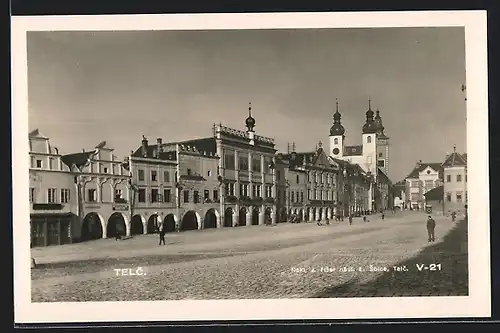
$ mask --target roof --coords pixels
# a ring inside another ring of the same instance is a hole
[[[70,170],[75,166],[78,168],[80,168],[85,165],[86,165],[89,160],[95,153],[95,151],[91,151],[87,152],[84,151],[84,152],[69,154],[61,156],[61,161],[65,164],[70,168]]]
[[[361,145],[355,145],[353,146],[345,146],[344,149],[343,155],[346,156],[359,156],[363,155],[363,146]]]
[[[29,138],[37,137],[38,138],[44,139],[48,139],[48,137],[42,134],[39,130],[40,129],[36,129],[32,131],[28,134]]]
[[[171,161],[177,159],[177,155],[176,151],[174,151],[160,152],[157,156],[155,155],[158,150],[158,145],[149,145],[147,148],[145,157],[142,153],[142,147],[139,147],[136,151],[131,154],[132,157],[149,158],[154,159],[167,160]]]
[[[391,183],[391,182],[387,174],[380,168],[378,168],[377,173],[378,178],[381,178],[385,180],[389,183]]]
[[[321,146],[315,151],[311,152],[293,152],[289,154],[278,154],[278,160],[283,162],[288,160],[288,163],[292,168],[297,165],[301,165],[305,163],[308,163],[318,167],[331,168],[337,168],[338,164],[327,156],[325,152]]]
[[[212,137],[208,137],[210,138],[202,138],[190,140],[179,142],[177,143],[179,144],[187,146],[192,146],[194,147],[203,154],[206,153],[207,155],[211,155],[213,156],[217,155],[217,150],[216,139]]]
[[[425,200],[428,201],[439,201],[443,200],[444,194],[444,186],[442,185],[440,186],[435,188],[425,193]]]
[[[107,147],[107,145],[106,141],[103,141],[96,146],[94,147],[97,149],[104,149],[102,148],[112,150],[114,149],[109,149],[111,148]]]
[[[428,163],[418,162],[416,166],[414,168],[406,178],[419,178],[419,173],[429,167],[436,171],[438,171],[439,175],[439,178],[442,178],[443,174],[441,163]]]
[[[459,153],[455,152],[453,152],[450,156],[449,155],[445,161],[442,165],[444,167],[463,166],[467,166],[467,159],[466,154],[463,155]]]

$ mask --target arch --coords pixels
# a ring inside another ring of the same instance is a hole
[[[182,219],[180,230],[185,231],[191,230],[195,230],[199,229],[200,218],[198,213],[194,211],[189,211],[184,214],[184,215]]]
[[[91,212],[86,215],[83,221],[80,240],[82,241],[86,241],[90,240],[103,238],[103,232],[105,229],[105,223],[103,217],[97,213]]]
[[[246,226],[247,224],[247,211],[246,207],[241,207],[239,211],[238,224],[240,226]]]
[[[224,227],[232,227],[233,225],[233,216],[234,212],[232,208],[231,207],[227,207],[224,213]]]
[[[163,227],[166,233],[167,232],[174,232],[176,229],[176,225],[178,221],[178,220],[177,216],[171,213],[166,215],[163,221]]]
[[[334,144],[337,145],[338,143],[338,138],[334,138]]]
[[[109,217],[107,225],[106,230],[107,237],[115,237],[117,234],[122,236],[126,235],[127,225],[125,218],[123,214],[119,212],[115,212]]]
[[[299,218],[299,222],[302,222],[304,219],[304,211],[305,210],[301,209],[300,208],[298,216]]]
[[[270,224],[272,220],[272,213],[273,209],[270,207],[266,207],[264,211],[264,222],[265,224],[268,223]]]
[[[285,207],[282,207],[280,211],[279,218],[278,222],[286,222],[288,219],[287,211]]]
[[[212,208],[207,211],[204,218],[203,228],[205,229],[212,228],[217,228],[218,223],[220,218],[219,214],[216,209]]]
[[[159,224],[159,215],[155,213],[150,216],[147,223],[147,233],[149,234],[156,233],[158,232]]]
[[[144,229],[145,219],[139,214],[135,215],[134,215],[131,220],[131,234],[134,235],[144,234]]]
[[[371,136],[367,136],[367,143],[371,143],[372,139]]]
[[[314,208],[311,208],[311,214],[310,219],[311,221],[315,221],[316,219],[316,208],[312,207]]]
[[[252,211],[251,221],[251,225],[258,225],[259,223],[259,210],[258,208],[254,208]]]
[[[308,221],[310,221],[311,212],[311,208],[309,206],[306,210],[305,220]]]

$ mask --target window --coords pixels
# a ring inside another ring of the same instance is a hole
[[[279,181],[281,177],[280,178],[281,174],[279,170],[277,170],[276,173],[276,179]]]
[[[434,184],[434,181],[432,180],[425,180],[425,188],[433,188]]]
[[[164,171],[163,176],[164,174],[164,182],[170,182],[170,175],[169,171]]]
[[[307,193],[309,194],[307,194],[308,200],[311,200],[311,191],[309,188]]]
[[[295,201],[295,192],[292,191],[291,194],[291,202],[294,203]]]
[[[165,203],[169,203],[171,200],[171,190],[169,189],[164,189],[164,201]]]
[[[35,201],[35,188],[30,188],[29,197],[29,201],[32,203],[36,202]]]
[[[414,188],[418,188],[419,186],[419,181],[411,181],[411,187]]]
[[[257,185],[252,185],[252,195],[253,197],[257,197],[258,196],[257,191]]]
[[[256,195],[257,197],[261,197],[261,185],[256,185],[256,193],[257,191]]]
[[[239,170],[246,171],[250,170],[249,169],[248,162],[248,156],[240,156],[239,159]]]
[[[465,176],[465,182],[467,182],[467,173]]]
[[[208,170],[207,172],[207,176],[210,177],[211,175],[211,170]]]
[[[151,181],[156,182],[157,180],[157,171],[155,170],[151,170]]]
[[[300,182],[300,178],[298,174],[296,177],[296,183],[299,184]]]
[[[264,157],[264,173],[270,173],[270,166],[271,166],[273,162],[272,163],[272,158],[268,157]]]
[[[153,203],[157,203],[159,198],[157,197],[159,197],[159,193],[158,189],[151,189],[151,196],[150,201]]]
[[[204,199],[206,202],[209,198],[210,193],[209,190],[204,190]]]
[[[456,201],[458,202],[462,202],[462,192],[457,192],[456,195]]]
[[[68,189],[61,189],[61,203],[69,203],[70,199],[70,190]]]
[[[146,201],[146,190],[142,188],[138,190],[138,202],[143,203],[147,202]]]
[[[42,168],[42,160],[38,160],[40,159],[36,160],[36,167],[38,168]]]
[[[213,197],[214,201],[220,200],[219,199],[218,190],[213,190]]]
[[[447,182],[451,182],[451,175],[447,175],[446,180]]]
[[[456,178],[457,183],[458,182],[462,182],[462,175],[457,175]]]
[[[191,175],[192,173],[192,171],[189,167],[187,170],[187,175]]]
[[[200,202],[199,193],[198,191],[194,191],[193,194],[194,203],[198,203]]]
[[[367,136],[367,143],[371,143],[372,141],[372,140],[371,136]]]
[[[239,186],[239,195],[240,197],[244,196],[244,186],[245,185],[241,184]]]
[[[377,162],[378,167],[383,167],[381,168],[385,167],[385,160],[378,160],[378,164]]]
[[[338,143],[338,138],[335,138],[334,140],[334,144],[337,145]]]
[[[431,170],[427,170],[427,172],[425,173],[430,174],[431,172]]]
[[[54,160],[53,158],[49,158],[49,169],[52,170],[54,169],[54,165],[52,164],[54,164]]]
[[[138,170],[138,180],[140,181],[144,181],[145,177],[144,170]]]
[[[96,189],[88,189],[88,202],[96,202],[97,200],[96,194],[96,192],[97,194]]]
[[[124,200],[123,195],[123,191],[120,189],[115,189],[115,202],[119,202]]]
[[[382,158],[383,157],[383,153],[381,152],[379,152],[378,155],[379,158]]]
[[[188,203],[189,201],[189,191],[187,190],[186,189],[183,193],[183,195],[184,203]]]
[[[411,200],[414,201],[418,201],[420,198],[418,193],[412,193],[411,196]]]
[[[108,168],[106,167],[103,168],[103,173],[108,173]]]
[[[272,196],[272,186],[268,185],[266,185],[265,188],[265,194],[267,198],[273,197]]]
[[[254,156],[252,159],[252,171],[260,173],[261,171],[261,160],[260,156]]]
[[[225,169],[234,170],[235,168],[235,156],[233,151],[226,151],[224,155],[224,165]]]
[[[300,192],[300,202],[303,203],[304,201],[304,192]]]
[[[446,200],[447,202],[451,202],[451,198],[452,196],[450,192],[446,193]]]

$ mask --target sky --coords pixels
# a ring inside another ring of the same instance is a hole
[[[390,137],[390,178],[395,182],[404,178],[420,159],[424,162],[442,162],[455,144],[459,152],[466,152],[466,107],[461,85],[465,83],[465,45],[463,28],[433,28],[315,29],[280,30],[62,32],[28,32],[28,68],[29,130],[39,129],[64,154],[93,148],[103,140],[122,158],[138,147],[143,134],[154,144],[159,136],[166,142],[211,136],[213,122],[244,130],[250,101],[257,134],[274,138],[279,152],[286,152],[288,142],[295,142],[297,151],[312,151],[320,141],[327,148],[337,98],[346,134],[346,145],[361,144],[361,132],[370,97],[372,109],[380,109],[386,134]]]

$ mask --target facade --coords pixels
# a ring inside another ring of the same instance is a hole
[[[393,207],[401,209],[406,209],[406,185],[405,181],[400,181],[393,185],[393,194],[394,202]]]
[[[411,209],[423,209],[425,204],[425,199],[424,194],[433,189],[442,185],[443,175],[443,169],[440,163],[425,163],[420,160],[416,164],[412,171],[408,175],[405,179],[406,191],[406,206]]]
[[[49,139],[37,129],[29,133],[29,153],[30,157],[29,180],[30,219],[31,233],[31,246],[42,246],[66,244],[73,242],[75,230],[79,229],[74,178],[66,165],[62,161],[61,156],[57,148],[52,146]]]
[[[392,207],[392,194],[390,190],[392,185],[388,176],[389,168],[389,138],[385,133],[379,109],[375,112],[371,110],[371,101],[369,101],[368,111],[366,111],[366,121],[362,128],[362,145],[345,145],[345,129],[341,123],[341,117],[337,101],[336,110],[333,117],[334,121],[330,131],[330,143],[329,156],[333,158],[348,161],[349,163],[359,165],[371,180],[372,184],[369,190],[368,211],[376,211]]]
[[[62,161],[68,168],[74,180],[76,207],[76,214],[78,218],[78,226],[73,231],[74,240],[81,241],[110,237],[114,237],[118,231],[122,235],[130,235],[131,208],[130,176],[128,170],[124,167],[123,162],[114,155],[114,149],[107,146],[105,140],[91,150],[68,154],[61,156]]]
[[[296,216],[299,221],[318,221],[333,217],[336,213],[337,196],[338,194],[337,182],[340,166],[332,160],[325,153],[320,142],[316,151],[302,153],[292,152],[288,154],[278,154],[276,161],[277,197],[278,222],[286,222],[290,216]]]
[[[458,153],[456,151],[456,147],[454,147],[453,153],[446,157],[445,162],[442,164],[444,176],[444,186],[443,190],[444,200],[444,211],[449,212],[453,211],[462,212],[466,211],[467,199],[467,155]]]

